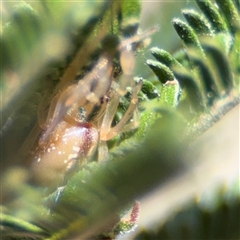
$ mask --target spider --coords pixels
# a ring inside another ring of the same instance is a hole
[[[131,37],[122,41],[115,49],[120,52],[120,63],[122,71],[122,75],[117,79],[113,78],[114,67],[113,66],[113,51],[107,50],[102,53],[93,69],[75,84],[71,85],[61,93],[54,107],[53,113],[47,114],[50,116],[47,122],[45,131],[40,138],[35,156],[34,162],[31,169],[35,180],[42,185],[48,186],[57,186],[61,184],[65,177],[66,173],[76,168],[77,164],[81,164],[88,161],[98,149],[98,160],[101,161],[108,159],[108,150],[106,142],[122,132],[131,130],[137,128],[139,124],[137,107],[138,101],[138,94],[142,86],[142,81],[134,82],[133,75],[135,60],[135,44],[141,42],[156,30],[153,29]],[[131,98],[128,108],[120,121],[113,126],[113,120],[119,104],[120,99],[126,94],[129,88],[131,88]]]

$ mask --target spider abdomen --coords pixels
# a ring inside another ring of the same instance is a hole
[[[73,126],[66,122],[62,120],[58,125],[54,131],[51,135],[48,142],[44,146],[38,147],[37,152],[35,156],[35,160],[32,166],[33,177],[35,181],[40,184],[49,187],[49,185],[54,186],[61,184],[63,180],[66,173],[76,166],[76,164],[85,161],[92,156],[96,149],[98,144],[99,138],[99,134],[97,129],[92,125],[88,123],[79,123]]]

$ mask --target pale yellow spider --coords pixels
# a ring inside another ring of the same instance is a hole
[[[106,142],[122,132],[131,130],[137,127],[139,123],[137,115],[138,94],[141,89],[142,81],[134,82],[133,74],[135,63],[134,44],[141,41],[155,31],[154,29],[132,37],[121,42],[116,48],[120,53],[120,63],[122,71],[122,75],[117,79],[113,79],[113,55],[110,51],[106,51],[100,56],[98,61],[91,71],[81,80],[76,84],[71,85],[64,91],[60,95],[52,115],[49,120],[45,131],[40,138],[34,162],[31,169],[35,180],[39,183],[46,186],[57,186],[62,183],[66,172],[76,167],[76,163],[86,162],[94,153],[98,148],[98,158],[100,162],[108,158],[108,150]],[[112,123],[121,98],[127,93],[127,88],[131,90],[131,100],[128,108],[121,120],[113,127]]]

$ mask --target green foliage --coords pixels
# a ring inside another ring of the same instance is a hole
[[[162,49],[160,49],[156,47],[150,49],[151,53],[156,59],[158,61],[164,64],[169,67],[173,65],[181,66],[177,60],[168,52]]]
[[[44,216],[35,216],[36,223],[41,219],[39,223],[51,237],[46,239],[61,239],[65,237],[80,238],[80,239],[96,235],[102,231],[106,232],[105,224],[114,221],[118,212],[127,207],[137,197],[143,194],[151,189],[160,182],[184,168],[184,164],[181,160],[181,153],[182,145],[178,136],[182,136],[183,124],[175,114],[165,110],[157,109],[162,118],[155,122],[152,130],[148,132],[148,136],[144,144],[147,148],[138,149],[136,153],[131,152],[124,156],[128,161],[123,161],[123,156],[106,164],[93,163],[89,165],[84,169],[76,174],[69,182],[62,192],[57,191],[46,200],[47,207],[51,206],[51,212]],[[153,142],[152,139],[156,139],[158,135],[167,136],[159,142]],[[29,201],[29,208],[24,210],[26,215],[30,214],[31,206]],[[29,197],[26,191],[24,193],[25,201]],[[6,223],[4,218],[1,225]],[[148,166],[148,171],[145,171],[146,165]],[[89,226],[91,226],[91,232],[89,232]],[[31,233],[32,229],[26,229]],[[7,236],[9,232],[3,233]],[[169,126],[169,121],[173,127]],[[161,128],[158,127],[161,123]],[[174,151],[171,150],[174,146]]]
[[[24,233],[30,238],[31,236],[36,238],[37,240],[38,236],[48,236],[47,232],[45,231],[41,228],[35,225],[25,221],[23,219],[19,219],[10,215],[6,215],[8,214],[1,213],[1,223],[4,228],[5,233],[6,232],[8,232],[9,235],[17,230],[20,232]]]
[[[235,88],[239,86],[239,44],[240,38],[238,8],[237,1],[215,1],[218,8],[210,1],[195,0],[204,14],[200,14],[193,10],[184,10],[183,14],[188,23],[175,18],[172,23],[185,48],[173,54],[154,46],[150,51],[156,60],[147,60],[147,64],[157,77],[159,82],[143,79],[143,86],[139,96],[140,124],[137,130],[118,137],[111,142],[110,161],[103,163],[96,162],[94,158],[70,178],[66,186],[60,187],[49,194],[49,189],[28,185],[29,173],[25,170],[28,165],[25,155],[22,160],[17,150],[30,130],[36,124],[38,106],[42,107],[44,116],[56,93],[66,88],[76,77],[84,75],[90,68],[99,55],[100,42],[109,33],[128,35],[135,32],[140,8],[139,1],[94,1],[77,3],[57,1],[42,1],[32,5],[22,2],[15,7],[6,3],[6,8],[10,12],[5,23],[1,40],[3,61],[1,68],[2,73],[1,92],[3,96],[1,137],[6,139],[2,154],[4,161],[2,172],[6,172],[2,178],[4,195],[2,200],[8,209],[1,214],[1,233],[3,239],[87,239],[91,238],[106,239],[114,239],[117,235],[130,231],[135,225],[135,221],[122,221],[122,212],[131,207],[134,201],[187,169],[187,164],[183,156],[187,149],[186,132],[191,132],[192,121],[198,121],[200,115],[209,111],[214,104],[226,94],[236,94]],[[217,207],[210,210],[200,203],[192,202],[190,206],[181,210],[174,218],[158,225],[155,231],[146,230],[138,235],[135,239],[175,239],[181,237],[188,240],[197,237],[204,239],[219,238],[223,233],[235,239],[238,233],[236,223],[239,219],[234,209],[239,209],[239,191],[228,194],[213,195],[219,197],[218,204],[211,200]],[[115,118],[120,120],[129,103],[129,95],[121,103]],[[14,169],[16,158],[21,168]],[[41,125],[41,112],[38,112],[38,120]],[[35,139],[30,137],[30,144],[34,145]],[[20,44],[14,44],[17,38]],[[126,21],[129,17],[135,20]],[[227,225],[226,230],[222,227]]]
[[[144,79],[143,80],[143,85],[141,91],[143,93],[148,96],[146,97],[149,99],[154,99],[160,97],[159,93],[155,85],[151,83],[151,82]]]
[[[187,10],[183,10],[182,13],[187,21],[190,27],[199,35],[211,35],[212,33],[210,25],[204,17],[205,16],[202,16],[195,11],[194,10],[190,10],[186,9]]]
[[[203,13],[206,17],[210,23],[215,33],[226,31],[227,29],[225,21],[222,18],[219,12],[212,2],[209,0],[196,0],[196,2]]]
[[[179,36],[182,40],[185,45],[185,46],[190,47],[194,47],[202,52],[203,51],[201,47],[200,43],[197,37],[197,36],[194,31],[189,25],[178,19],[173,19],[173,25]]]
[[[156,61],[150,60],[149,59],[146,63],[152,70],[156,75],[158,78],[160,82],[165,83],[168,81],[174,80],[174,76],[172,72],[168,67],[163,64],[160,63]]]
[[[182,11],[187,23],[177,19],[172,21],[176,31],[183,43],[185,48],[172,55],[165,51],[156,47],[151,49],[151,53],[160,64],[165,66],[158,69],[158,73],[151,65],[150,67],[158,78],[165,73],[166,66],[171,71],[183,90],[183,94],[177,106],[178,111],[186,118],[190,119],[197,115],[189,115],[190,111],[199,112],[212,112],[211,106],[225,98],[226,94],[231,94],[235,97],[225,105],[234,105],[239,103],[239,23],[240,21],[238,13],[232,1],[216,1],[218,9],[212,1],[201,1],[195,0],[202,11],[203,15],[198,13],[194,10],[186,10]],[[222,189],[217,193],[216,189],[211,189],[212,198],[203,194],[200,199],[190,202],[184,207],[163,220],[159,220],[158,224],[155,222],[152,229],[142,229],[134,239],[239,239],[239,209],[240,205],[239,184],[239,179],[226,189]],[[214,122],[218,119],[227,111],[228,107],[224,106],[217,111],[220,116],[209,113],[205,128],[200,121],[194,125],[203,128],[199,131],[195,129],[195,133],[200,134]]]
[[[239,29],[235,23],[240,21],[236,9],[232,1],[215,1],[219,5],[219,9],[210,1],[196,1],[203,14],[198,13],[194,10],[184,10],[182,12],[187,21],[187,23],[179,19],[173,19],[172,23],[178,35],[182,41],[184,46],[184,50],[178,50],[178,52],[172,55],[162,49],[155,47],[151,49],[151,54],[156,58],[157,62],[152,60],[147,60],[147,64],[162,83],[164,83],[168,80],[172,80],[176,79],[179,83],[183,91],[183,96],[179,101],[178,109],[186,114],[185,107],[190,106],[189,110],[197,113],[204,111],[207,107],[212,105],[223,96],[222,92],[228,93],[234,89],[234,87],[239,85],[239,79],[234,73],[238,71],[234,71],[235,63],[232,59],[239,58],[239,40],[238,42]],[[230,21],[230,11],[233,15]],[[221,16],[220,11],[223,13],[224,18]],[[237,64],[239,67],[239,60]]]
[[[222,1],[220,0],[216,0],[216,4],[217,3],[220,10],[220,13],[223,14],[224,20],[225,20],[228,27],[232,34],[235,34],[239,29],[239,19],[238,12],[236,8],[231,0]]]
[[[215,199],[211,199],[211,202],[215,202],[214,207],[210,207],[208,202],[204,201],[204,196],[197,202],[196,200],[192,200],[188,205],[172,216],[171,220],[162,223],[157,229],[151,230],[143,230],[133,239],[164,239],[165,240],[178,239],[238,239],[239,235],[239,219],[240,199],[239,190],[230,187],[227,191],[220,191],[213,194]],[[231,195],[231,199],[229,199],[228,195]],[[238,183],[234,184],[236,188]]]

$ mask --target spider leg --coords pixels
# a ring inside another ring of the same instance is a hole
[[[127,46],[130,46],[131,44],[140,42],[145,39],[149,37],[151,35],[157,32],[158,31],[158,27],[154,27],[150,29],[143,32],[139,34],[137,34],[131,37],[126,39],[119,45],[119,49],[120,51]]]
[[[139,126],[140,122],[140,118],[138,109],[136,108],[133,113],[133,115],[131,121],[124,126],[121,132],[128,132],[135,129]]]
[[[127,92],[127,87],[132,87],[134,86],[133,75],[135,64],[135,56],[131,46],[132,45],[128,46],[122,50],[120,57],[121,69],[122,67],[123,74],[120,78],[119,83],[118,81],[118,86],[117,90],[121,96],[125,95]]]
[[[100,140],[99,142],[98,149],[98,160],[99,162],[103,161],[107,161],[109,157],[108,150],[107,142],[105,141]]]
[[[114,137],[121,131],[126,131],[130,129],[136,128],[139,124],[139,120],[137,108],[138,97],[138,93],[141,89],[142,85],[142,81],[135,83],[133,80],[133,75],[135,64],[135,57],[132,44],[141,41],[157,31],[159,29],[155,27],[138,35],[136,35],[124,41],[119,45],[119,49],[121,52],[120,57],[120,61],[123,74],[120,78],[120,80],[117,87],[113,87],[116,89],[117,93],[112,97],[111,101],[108,106],[102,123],[100,134],[100,139],[106,141]],[[121,120],[115,127],[111,128],[111,125],[119,103],[120,97],[125,95],[127,91],[127,87],[130,85],[132,88],[132,98],[129,106],[127,111],[124,116]],[[126,124],[132,116],[134,117],[133,122]]]
[[[132,116],[137,106],[138,100],[138,93],[141,89],[142,85],[142,81],[135,83],[133,79],[133,72],[135,65],[135,58],[133,50],[131,45],[127,45],[122,49],[120,57],[120,61],[123,73],[116,88],[116,91],[107,107],[105,115],[102,124],[100,134],[100,140],[106,141],[114,137],[123,130],[125,126]],[[117,125],[112,128],[111,129],[111,125],[119,103],[120,97],[126,94],[128,85],[130,85],[132,89],[132,96],[130,104],[126,112],[123,117]],[[114,81],[112,85],[114,88]]]
[[[100,139],[105,141],[109,140],[114,137],[121,132],[124,131],[130,130],[137,127],[138,126],[137,122],[134,121],[128,124],[126,123],[134,116],[136,120],[137,118],[137,114],[136,110],[138,101],[138,93],[141,89],[142,85],[142,81],[139,81],[133,88],[131,101],[127,110],[123,117],[117,124],[117,125],[112,128],[111,129],[111,124],[114,117],[114,113],[109,110],[115,110],[114,112],[115,113],[118,106],[118,104],[116,106],[116,103],[111,101],[110,105],[114,103],[114,105],[107,108],[106,113],[104,117],[102,126],[106,127],[105,128],[101,128],[100,137]],[[119,103],[119,99],[118,97],[118,102],[116,101],[118,103]]]

